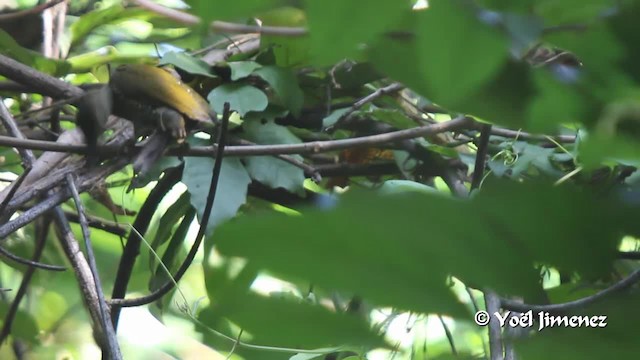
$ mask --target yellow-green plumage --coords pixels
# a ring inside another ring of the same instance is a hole
[[[212,122],[211,111],[207,102],[200,95],[169,72],[157,67],[140,64],[126,64],[118,67],[111,76],[110,85],[114,91],[131,100],[144,100],[148,99],[174,109],[190,119],[205,122]]]

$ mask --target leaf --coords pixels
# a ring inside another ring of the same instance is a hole
[[[222,162],[222,166],[215,199],[207,227],[206,235],[210,235],[219,224],[235,216],[240,206],[246,202],[247,188],[251,180],[246,170],[237,158],[225,158]],[[212,174],[214,160],[210,158],[198,157],[187,157],[185,160],[185,167],[182,180],[191,195],[190,201],[197,211],[199,220],[201,220],[206,205],[206,201]]]
[[[7,33],[4,30],[0,29],[0,53],[26,65],[51,75],[57,76],[66,75],[70,68],[70,64],[66,61],[49,59],[34,51],[22,47]]]
[[[150,245],[149,264],[151,271],[155,270],[156,264],[156,259],[152,252],[153,251],[158,251],[161,246],[169,240],[174,228],[178,223],[179,221],[191,207],[190,200],[190,195],[188,192],[184,192],[162,215],[158,222],[158,227],[153,241]]]
[[[40,331],[37,323],[30,313],[20,309],[18,309],[13,325],[11,334],[14,338],[26,341],[30,344],[37,344],[37,337]],[[0,301],[0,314],[8,314],[9,308],[9,304],[4,301]],[[4,324],[5,316],[3,318],[0,323]]]
[[[161,174],[168,169],[174,168],[182,164],[182,161],[175,157],[161,157],[151,168],[150,170],[142,174],[138,174],[132,181],[130,185],[129,189],[135,189],[144,187],[152,181],[158,180]]]
[[[485,184],[477,196],[468,201],[460,201],[436,194],[415,192],[377,196],[372,193],[347,193],[333,210],[309,210],[301,216],[268,215],[250,218],[241,218],[220,228],[218,249],[223,255],[245,257],[256,266],[272,271],[286,279],[303,279],[324,288],[356,293],[378,305],[425,313],[443,313],[458,317],[468,316],[446,285],[447,276],[451,275],[480,288],[491,287],[501,294],[524,296],[526,302],[541,301],[544,297],[535,265],[546,264],[593,279],[609,273],[621,231],[632,234],[639,231],[633,212],[618,202],[571,189],[566,185],[560,188],[544,184],[523,184],[496,180]],[[482,259],[483,267],[477,267],[477,259]],[[575,248],[585,249],[576,253]]]
[[[192,74],[201,75],[209,77],[217,77],[210,72],[210,66],[206,63],[200,59],[194,57],[184,52],[174,52],[172,51],[165,54],[160,61],[159,65],[171,64],[188,72]]]
[[[380,194],[390,194],[406,192],[433,193],[440,193],[437,189],[418,182],[406,180],[386,180],[383,184],[379,189]]]
[[[176,268],[177,270],[176,258],[182,251],[182,247],[185,242],[186,236],[197,212],[190,205],[182,220],[179,224],[161,258],[162,264],[155,265],[155,261],[153,262],[154,266],[151,269],[153,275],[149,281],[149,291],[153,292],[170,279],[165,268],[169,270],[172,274]],[[167,297],[161,302],[156,303],[162,311],[164,307],[164,302],[169,301],[171,297]],[[156,259],[154,255],[150,253],[150,264],[152,259]],[[174,225],[178,219],[176,221],[170,225]]]
[[[333,74],[335,82],[339,85],[340,89],[348,91],[349,90],[356,90],[367,84],[380,79],[381,78],[381,74],[375,70],[371,63],[365,63],[345,64],[336,68]]]
[[[313,62],[319,65],[325,65],[332,64],[344,58],[354,58],[357,54],[359,45],[374,39],[398,21],[403,14],[409,10],[408,3],[402,1],[370,0],[364,7],[360,1],[352,0],[327,0],[323,1],[311,1],[307,3],[307,14],[309,26],[311,51]]]
[[[227,63],[231,70],[231,80],[235,81],[244,78],[248,76],[257,69],[261,67],[262,65],[254,61],[240,61],[234,62]]]
[[[640,319],[640,312],[635,304],[640,300],[637,294],[626,293],[621,296],[613,296],[587,308],[580,307],[578,314],[574,312],[567,315],[567,319],[573,316],[591,319],[595,317],[594,326],[555,326],[554,328],[546,327],[540,331],[536,331],[533,336],[521,339],[515,343],[516,352],[523,358],[532,359],[545,358],[552,352],[555,358],[571,360],[593,360],[606,358],[619,359],[632,359],[636,357],[640,347],[634,336],[636,332],[636,325]],[[606,323],[606,327],[599,327],[601,318]]]
[[[71,48],[75,47],[89,35],[92,31],[101,26],[118,20],[122,20],[137,17],[145,12],[145,10],[132,8],[130,9],[126,9],[121,5],[113,5],[100,10],[92,11],[86,13],[70,26],[71,36]]]
[[[377,347],[385,345],[382,337],[374,333],[364,319],[345,313],[338,313],[332,312],[321,306],[308,304],[301,299],[295,300],[278,297],[265,297],[252,293],[248,293],[243,296],[237,298],[231,303],[224,302],[215,309],[224,316],[252,335],[256,341],[270,344],[271,346],[309,348],[329,347],[348,344],[372,347]],[[304,324],[314,324],[314,326],[304,326]]]
[[[417,46],[421,66],[424,70],[425,79],[430,90],[430,94],[426,94],[435,101],[444,104],[456,104],[471,94],[474,90],[497,74],[501,67],[506,61],[508,56],[506,39],[495,29],[490,28],[474,18],[471,10],[462,5],[460,0],[434,2],[430,8],[422,14],[416,28],[419,39]],[[446,36],[442,36],[443,29],[447,29]]]
[[[303,184],[305,179],[304,171],[302,169],[275,157],[267,156],[253,156],[245,158],[246,167],[252,179],[260,182],[272,188],[283,188],[293,193],[304,194],[304,188]],[[263,124],[261,121],[245,121],[244,126],[244,130],[249,140],[259,144],[294,144],[301,143],[301,140],[291,133],[286,127],[275,124],[272,119]],[[302,157],[298,155],[292,155],[296,160],[303,161]]]
[[[309,61],[309,40],[305,37],[291,37],[263,34],[261,34],[260,43],[261,50],[265,51],[271,49],[275,58],[275,64],[282,67],[288,68],[299,67],[307,65]],[[303,10],[292,7],[285,6],[264,12],[256,15],[262,22],[262,26],[300,27],[305,28],[307,25],[306,15]]]
[[[325,128],[329,127],[333,125],[346,113],[352,110],[351,108],[344,108],[342,109],[334,110],[331,114],[323,119],[322,124],[323,128]]]
[[[274,66],[265,66],[253,72],[256,75],[260,77],[270,85],[285,107],[289,109],[294,116],[299,116],[304,100],[304,94],[300,88],[296,77],[292,70]]]
[[[252,86],[235,83],[221,85],[217,87],[209,93],[208,100],[216,113],[223,113],[224,102],[229,102],[231,109],[238,112],[241,116],[245,116],[248,112],[255,111],[261,111],[267,108],[268,102],[267,96],[259,89]]]

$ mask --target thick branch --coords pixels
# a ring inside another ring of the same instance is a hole
[[[4,76],[12,80],[25,85],[33,89],[37,89],[38,93],[55,98],[72,98],[81,96],[85,93],[81,88],[74,86],[56,78],[40,72],[29,67],[6,56],[0,54],[0,75]]]

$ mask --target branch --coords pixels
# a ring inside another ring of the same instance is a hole
[[[205,206],[197,235],[191,248],[185,259],[173,277],[151,294],[135,299],[126,300],[124,299],[120,300],[112,299],[112,305],[117,305],[125,307],[139,306],[153,302],[160,298],[170,291],[180,280],[190,266],[198,251],[204,237],[208,224],[209,219],[216,195],[221,169],[223,156],[227,138],[227,131],[230,114],[230,104],[225,102],[219,135],[217,142],[221,153],[216,157],[212,172],[212,176]]]
[[[490,319],[488,326],[489,337],[490,357],[491,360],[501,360],[504,358],[503,354],[502,339],[501,328],[497,318],[493,314],[500,311],[501,303],[501,299],[492,291],[487,290],[484,291],[486,307],[486,310]]]
[[[346,139],[323,141],[315,141],[297,144],[256,145],[250,146],[230,146],[225,148],[223,156],[252,156],[290,154],[309,154],[363,147],[374,147],[384,144],[452,131],[459,130],[468,127],[473,123],[472,119],[465,117],[459,117],[449,121],[381,134]],[[87,154],[87,145],[62,144],[48,141],[21,139],[17,139],[6,136],[0,136],[0,146],[6,146],[26,149],[83,154]],[[192,147],[187,149],[177,148],[169,149],[164,155],[177,156],[193,156],[208,157],[215,156],[217,152],[215,145],[207,146]],[[104,145],[97,148],[101,155],[122,155],[125,150],[122,145]]]
[[[481,184],[484,175],[484,171],[486,162],[486,158],[488,151],[489,140],[491,132],[492,126],[489,124],[483,124],[477,149],[474,170],[471,185],[470,191],[472,191],[479,188]]]
[[[87,254],[88,264],[95,286],[95,290],[98,303],[98,308],[100,312],[101,325],[105,335],[108,348],[105,355],[110,354],[112,359],[122,358],[116,335],[115,330],[111,322],[104,295],[100,278],[98,272],[94,254],[90,239],[90,233],[83,205],[74,180],[73,175],[69,173],[67,176],[67,184],[73,198],[79,218],[85,245],[85,250]]]
[[[96,229],[102,230],[115,235],[122,236],[127,235],[127,229],[120,225],[114,222],[103,219],[99,217],[92,216],[85,214],[89,226]],[[79,223],[80,219],[77,213],[65,211],[65,215],[69,221]]]
[[[131,231],[129,235],[119,263],[114,285],[112,292],[112,299],[124,299],[136,259],[140,251],[141,239],[138,234],[145,234],[160,202],[173,186],[179,181],[182,176],[182,172],[183,166],[167,171],[151,191],[140,209],[132,226],[137,231]],[[112,325],[117,329],[120,312],[120,306],[112,305],[111,316]]]
[[[297,37],[306,35],[308,32],[305,28],[293,27],[254,26],[220,21],[213,21],[210,25],[214,31],[232,33],[259,33],[269,35],[275,35]],[[191,14],[181,11],[163,6],[148,0],[134,0],[133,2],[142,7],[148,10],[164,16],[182,24],[194,26],[200,23],[200,18]]]
[[[95,281],[91,277],[91,272],[85,258],[79,248],[62,209],[56,203],[54,210],[54,219],[61,233],[60,239],[62,247],[73,268],[85,301],[94,324],[100,324],[103,313],[99,310],[100,304]],[[95,335],[102,349],[104,345],[102,341],[106,335],[109,346],[104,353],[112,358],[117,360],[122,358],[117,342],[113,345],[112,340],[116,337],[112,327],[110,332],[109,329],[111,323],[107,321],[100,327],[94,326]],[[11,135],[18,139],[25,139],[4,103],[0,98],[0,118],[4,126]],[[20,153],[24,166],[33,168],[36,161],[34,154],[29,150],[23,149]],[[16,219],[16,221],[31,211],[31,216],[34,215],[35,206]],[[73,194],[73,189],[71,185],[64,189]],[[10,227],[11,221],[0,228]],[[47,191],[48,195],[52,195],[52,191]],[[6,236],[0,236],[0,239],[6,239]]]
[[[398,83],[394,83],[385,87],[381,88],[357,101],[344,113],[338,118],[334,124],[326,129],[330,132],[340,127],[340,125],[350,118],[351,115],[365,105],[387,94],[396,92],[401,90],[405,87]]]
[[[520,312],[526,312],[530,310],[537,312],[562,313],[578,308],[584,307],[594,303],[614,293],[622,291],[627,289],[636,283],[640,281],[640,270],[634,270],[628,277],[601,291],[591,296],[570,302],[548,305],[543,305],[525,304],[520,302],[507,299],[500,299],[503,308],[509,310]]]
[[[33,69],[6,56],[0,54],[0,75],[36,90],[40,94],[54,98],[73,98],[80,97],[85,93],[81,88],[74,86],[56,78]]]

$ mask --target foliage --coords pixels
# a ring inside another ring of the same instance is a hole
[[[587,304],[569,304],[560,314],[608,316],[606,329],[561,327],[504,338],[506,349],[513,348],[521,359],[553,358],[572,359],[630,358],[640,350],[633,335],[640,312],[632,287],[638,275],[638,182],[640,111],[640,51],[634,28],[640,12],[639,2],[606,0],[574,1],[482,0],[382,1],[161,1],[182,15],[170,17],[142,6],[106,1],[71,1],[63,31],[53,37],[62,50],[50,58],[15,35],[16,25],[0,18],[0,53],[39,71],[82,86],[108,81],[109,68],[125,63],[143,63],[167,67],[206,100],[219,125],[225,104],[231,107],[228,152],[224,157],[202,249],[178,287],[149,307],[150,312],[177,335],[177,318],[191,329],[177,340],[155,343],[153,351],[188,358],[184,338],[201,347],[198,357],[230,356],[235,359],[311,359],[450,358],[489,358],[487,329],[473,323],[474,312],[484,309],[483,292],[496,292],[507,311],[514,301],[525,306],[559,304],[587,298]],[[193,130],[185,144],[170,144],[179,157],[165,157],[136,178],[138,190],[127,192],[134,172],[130,165],[103,178],[81,197],[92,222],[91,237],[101,282],[108,299],[115,284],[128,283],[127,299],[158,290],[175,274],[192,245],[207,204],[215,156],[189,156],[208,149],[219,139],[219,126]],[[72,268],[63,273],[37,270],[17,311],[10,335],[0,347],[0,358],[13,358],[18,344],[33,358],[63,357],[84,358],[92,336],[73,336],[92,328]],[[56,133],[75,128],[76,102],[43,112],[36,109],[48,101],[40,89],[15,89],[10,72],[0,66],[0,94],[27,138],[55,141]],[[67,265],[54,225],[34,222],[0,240],[1,247],[22,258],[32,258],[39,237],[46,241],[39,262]],[[0,264],[0,325],[5,326],[28,266],[3,258]],[[63,177],[16,207],[0,205],[0,230],[66,186]],[[151,320],[130,321],[134,311],[121,313],[120,336],[127,359],[149,356],[130,334],[144,333]],[[5,144],[0,149],[0,177],[8,183],[25,172],[20,155]],[[122,276],[124,242],[138,242],[137,230],[144,239],[129,280]],[[76,239],[83,239],[71,199],[60,205],[68,214]],[[127,151],[104,156],[102,169],[135,152],[132,144]],[[160,191],[162,181],[179,172],[179,183]],[[81,178],[91,166],[69,169]],[[261,37],[247,29],[264,25]],[[25,185],[13,198],[28,197]],[[593,295],[612,286],[614,290],[601,297]],[[35,4],[18,2],[24,10]],[[55,167],[42,177],[57,175]],[[135,86],[154,84],[143,79]]]

